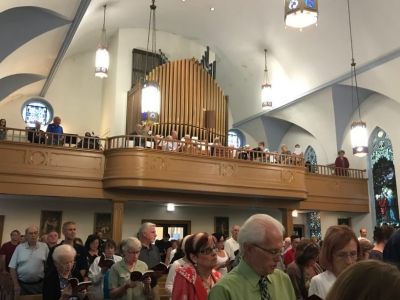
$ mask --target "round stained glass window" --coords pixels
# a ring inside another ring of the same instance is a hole
[[[34,127],[36,121],[40,122],[43,125],[47,125],[52,120],[53,116],[53,110],[49,102],[44,99],[39,97],[34,97],[36,98],[31,98],[24,102],[22,109],[22,117],[27,127]]]

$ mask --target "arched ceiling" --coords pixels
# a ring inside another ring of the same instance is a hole
[[[283,19],[283,1],[273,0],[254,0],[250,1],[236,0],[157,0],[157,29],[177,34],[211,47],[217,58],[217,80],[226,93],[230,96],[230,106],[234,123],[261,113],[260,100],[260,88],[263,79],[264,59],[264,48],[268,48],[269,75],[274,91],[274,103],[282,105],[329,84],[335,83],[350,71],[350,45],[348,29],[346,0],[319,0],[320,15],[317,27],[313,26],[300,31],[285,27]],[[2,70],[2,64],[12,57],[16,64],[24,61],[28,62],[44,56],[49,58],[47,68],[26,71],[19,67],[18,73],[27,73],[45,76],[56,56],[53,46],[51,51],[31,52],[22,56],[13,57],[13,53],[33,43],[37,39],[49,36],[49,42],[53,39],[59,50],[62,46],[58,39],[50,38],[51,34],[60,29],[59,36],[65,37],[70,24],[79,13],[79,6],[84,2],[90,2],[66,55],[71,55],[85,51],[94,51],[98,43],[103,15],[102,5],[108,3],[107,16],[107,31],[109,37],[119,28],[137,27],[147,28],[150,0],[9,0],[1,0],[0,5],[0,26],[11,12],[17,19],[26,18],[28,13],[32,21],[40,13],[41,19],[23,28],[30,33],[19,32],[20,24],[1,26],[6,32],[7,40],[2,40],[0,47],[0,54],[6,55],[0,66],[1,78],[16,74],[12,67],[13,63],[7,61],[7,71]],[[352,11],[352,19],[356,64],[362,67],[389,55],[394,58],[400,56],[400,40],[395,38],[400,30],[400,21],[397,13],[400,9],[400,0],[388,0],[379,2],[372,0],[350,0]],[[11,47],[8,41],[15,39]],[[214,12],[209,11],[211,7],[215,8]],[[9,33],[10,29],[15,35]]]

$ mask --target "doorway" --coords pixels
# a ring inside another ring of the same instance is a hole
[[[144,219],[143,218],[142,223],[149,222],[156,224],[157,239],[159,240],[163,238],[164,233],[169,233],[170,237],[170,239],[177,240],[181,239],[185,236],[191,233],[191,221],[183,220],[158,220],[148,219]]]

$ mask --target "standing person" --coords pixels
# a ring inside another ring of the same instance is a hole
[[[10,241],[3,244],[0,249],[0,256],[4,256],[5,258],[5,268],[8,272],[9,271],[9,267],[8,266],[10,262],[12,256],[16,248],[19,244],[21,239],[21,236],[20,231],[16,230],[11,231],[10,236]]]
[[[87,259],[89,267],[92,264],[96,257],[98,257],[100,253],[99,252],[99,244],[100,246],[99,238],[96,234],[93,234],[89,235],[86,241],[84,246],[86,250],[87,254]]]
[[[307,239],[303,239],[297,244],[296,249],[296,258],[293,262],[288,265],[287,269],[287,273],[289,276],[293,285],[297,300],[306,300],[308,297],[308,290],[310,283],[311,278],[323,272],[322,268],[317,264],[318,257],[319,253],[319,247],[316,243],[311,240]]]
[[[362,227],[362,229],[361,227],[359,231],[360,233],[360,234],[358,238],[359,241],[363,239],[365,239],[369,241],[367,237],[367,235],[368,233],[366,228]]]
[[[359,241],[351,228],[346,225],[336,225],[328,228],[321,248],[320,261],[321,266],[326,269],[326,271],[312,278],[311,281],[309,291],[309,296],[315,295],[324,300],[336,279],[345,269],[351,265],[356,263],[360,249]]]
[[[167,253],[170,248],[171,248],[172,244],[170,240],[170,234],[167,232],[166,231],[163,235],[163,239],[155,241],[155,244],[159,250],[160,255],[161,257],[161,261],[165,263],[167,263],[166,260]]]
[[[78,299],[77,297],[73,297],[74,292],[72,287],[68,280],[70,278],[77,278],[79,282],[83,279],[79,271],[75,267],[75,260],[76,252],[74,248],[67,244],[57,246],[52,255],[52,259],[54,260],[54,268],[50,272],[46,274],[44,281],[43,288],[43,300],[72,299]]]
[[[84,279],[87,274],[88,269],[87,256],[87,252],[83,246],[75,242],[76,238],[76,223],[73,221],[66,221],[62,226],[62,232],[64,236],[64,240],[50,250],[49,256],[46,263],[46,273],[54,269],[54,263],[52,258],[52,254],[54,250],[59,246],[63,244],[67,244],[73,247],[77,253],[75,257],[75,268],[79,270]]]
[[[7,135],[7,131],[6,127],[7,127],[6,123],[6,119],[0,119],[0,140],[5,140]]]
[[[57,116],[53,118],[53,123],[49,124],[47,127],[46,132],[51,134],[47,137],[48,139],[48,144],[57,145],[63,144],[63,127],[59,124],[61,124],[61,118]]]
[[[161,262],[161,259],[159,249],[153,244],[157,236],[156,231],[156,225],[152,223],[147,222],[142,224],[140,228],[138,233],[138,237],[141,243],[140,253],[139,258],[142,261],[146,263],[149,268],[152,268]]]
[[[15,295],[29,295],[42,293],[44,274],[44,267],[49,251],[48,246],[44,243],[38,241],[39,235],[39,230],[37,226],[32,225],[25,229],[25,236],[26,242],[18,245],[14,252],[9,264],[10,272],[14,285]]]
[[[35,127],[33,128],[29,128],[28,135],[28,140],[32,143],[40,144],[44,144],[45,142],[45,134],[43,130],[41,130],[41,124],[39,121],[35,121]]]
[[[48,246],[50,249],[57,245],[58,244],[59,236],[57,231],[50,231],[47,235],[46,242]]]
[[[242,225],[238,238],[242,259],[237,267],[223,277],[212,289],[209,295],[209,300],[258,300],[262,299],[296,300],[295,295],[290,279],[283,271],[276,269],[282,249],[282,244],[284,228],[280,222],[268,215],[262,214],[257,214],[252,216]]]
[[[349,163],[348,159],[343,155],[345,155],[345,151],[343,150],[339,150],[338,152],[338,156],[335,161],[335,174],[339,176],[347,176],[348,174]]]
[[[299,242],[300,242],[300,238],[296,235],[293,235],[289,238],[291,239],[291,243],[288,249],[284,252],[283,257],[284,263],[286,267],[295,260],[295,256],[296,248]]]
[[[394,232],[394,228],[392,226],[385,224],[381,225],[383,226],[376,226],[374,230],[373,237],[373,238],[375,242],[374,248],[370,251],[369,257],[370,259],[383,260],[383,251],[387,242],[390,238],[393,232]]]
[[[225,236],[221,233],[214,233],[212,234],[215,239],[217,250],[218,248],[217,255],[217,263],[216,270],[220,272],[222,277],[224,275],[228,272],[227,267],[228,263],[229,265],[229,257],[225,250],[224,251],[224,246]]]
[[[121,242],[121,250],[123,255],[123,259],[112,266],[110,271],[109,282],[110,295],[112,299],[129,300],[142,300],[157,299],[154,289],[150,289],[151,278],[147,277],[142,281],[131,281],[131,273],[134,271],[138,271],[142,273],[148,270],[147,264],[139,259],[139,255],[141,251],[141,242],[136,238],[130,237]]]
[[[240,231],[240,226],[238,225],[234,225],[231,230],[231,238],[227,239],[224,244],[224,249],[228,255],[231,262],[235,261],[236,255],[238,252],[239,248],[239,244],[237,240],[238,239],[238,235]]]
[[[379,261],[367,260],[353,265],[347,269],[340,275],[327,296],[325,300],[367,300],[371,299],[375,300],[385,300],[400,299],[400,271],[394,266]]]
[[[176,269],[176,276],[173,285],[172,296],[172,300],[207,300],[208,294],[210,290],[220,278],[220,273],[214,270],[217,264],[217,258],[215,240],[212,235],[203,232],[192,235],[188,238],[185,244],[185,254],[187,259],[191,263]]]
[[[92,292],[96,299],[100,300],[103,299],[110,299],[109,288],[109,280],[110,266],[106,264],[102,265],[101,260],[101,256],[95,258],[89,269],[89,274],[88,276],[92,283],[93,284],[90,291]],[[115,255],[116,243],[112,240],[106,240],[104,247],[104,259],[110,261],[112,263],[116,263],[122,260],[122,256]]]

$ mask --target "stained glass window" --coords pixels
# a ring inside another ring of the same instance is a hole
[[[306,149],[304,157],[306,163],[307,161],[312,165],[317,165],[317,157],[315,151],[312,146],[308,146]]]
[[[32,98],[24,103],[22,110],[22,116],[25,122],[27,127],[34,127],[37,120],[43,125],[48,124],[52,118],[52,108],[48,102],[41,99]]]
[[[228,146],[232,146],[236,148],[239,148],[243,146],[245,142],[243,133],[239,130],[235,129],[232,129],[228,131]]]
[[[398,203],[395,170],[393,162],[393,150],[391,141],[386,132],[378,127],[376,128],[371,136],[371,144],[370,161],[372,168],[372,175],[374,194],[374,198],[377,224],[381,225],[385,223],[390,224],[399,228],[400,223],[399,218]]]
[[[310,233],[310,237],[313,237],[318,239],[319,241],[321,238],[321,228],[320,213],[317,211],[313,211],[308,213],[307,214],[307,223],[309,227]]]

